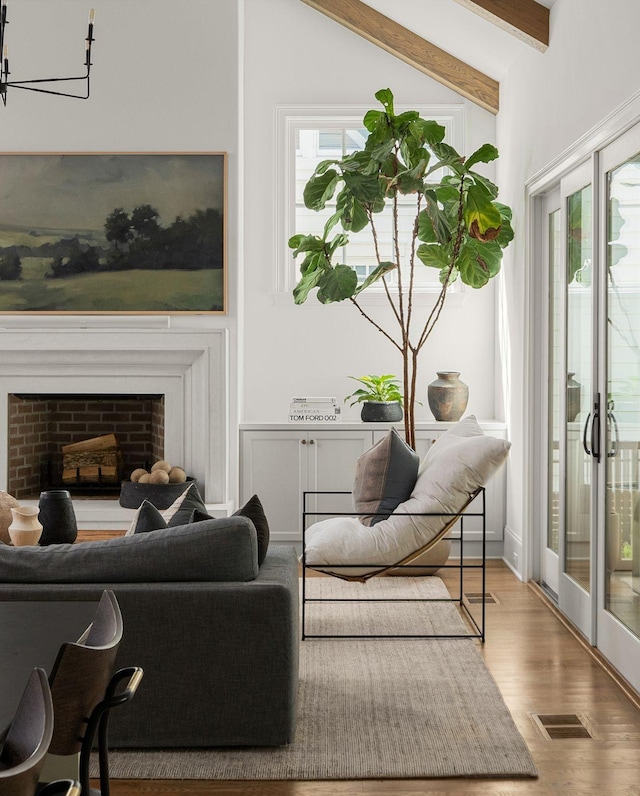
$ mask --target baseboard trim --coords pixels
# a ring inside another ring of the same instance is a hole
[[[574,625],[569,621],[537,582],[530,580],[526,583],[531,590],[571,634],[589,655],[607,674],[635,707],[640,711],[640,694],[611,664],[602,654],[599,650],[591,645]]]

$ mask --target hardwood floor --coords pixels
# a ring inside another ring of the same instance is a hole
[[[487,642],[479,649],[532,753],[539,771],[538,780],[392,780],[301,782],[260,782],[112,780],[111,796],[130,796],[146,794],[257,796],[329,796],[347,794],[362,796],[427,796],[449,794],[507,796],[523,794],[561,794],[565,796],[640,796],[640,710],[622,691],[529,585],[519,582],[502,563],[491,562],[488,569],[487,588],[499,602],[487,605]],[[537,726],[530,714],[581,714],[596,738],[547,740]],[[469,577],[464,591],[479,591],[478,585]]]

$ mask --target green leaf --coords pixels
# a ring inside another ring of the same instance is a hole
[[[316,287],[323,274],[323,270],[315,270],[305,274],[293,289],[293,295],[295,304],[301,304],[305,302],[311,290]]]
[[[410,124],[410,132],[414,137],[426,142],[432,148],[443,141],[446,133],[446,128],[433,120],[427,120],[420,118]]]
[[[445,185],[441,185],[435,188],[435,193],[437,200],[443,203],[457,202],[459,198],[459,189],[451,185]]]
[[[499,273],[502,257],[502,251],[499,245],[494,241],[484,243],[471,239],[464,244],[460,251],[457,264],[463,283],[477,289],[486,285],[490,279]]]
[[[393,139],[381,142],[370,150],[370,158],[378,163],[381,163],[388,159],[393,152],[395,143]]]
[[[330,266],[330,264],[325,255],[324,252],[315,252],[307,255],[300,266],[300,271],[303,276],[319,268]]]
[[[439,161],[429,169],[429,174],[443,167],[449,167],[458,172],[463,171],[463,158],[453,147],[445,143],[437,143],[431,147]]]
[[[296,234],[289,239],[288,244],[290,248],[295,249],[292,254],[295,258],[298,254],[306,252],[322,251],[324,248],[324,241],[319,237],[314,235]]]
[[[363,119],[363,124],[366,129],[373,133],[384,115],[382,111],[376,110],[369,110],[365,115]]]
[[[344,300],[353,296],[357,288],[357,276],[354,270],[349,266],[342,264],[338,264],[333,268],[328,270],[323,273],[318,283],[321,293],[323,303],[335,302]]]
[[[480,240],[494,240],[499,233],[502,217],[498,209],[492,202],[490,197],[483,188],[474,183],[468,188],[464,210],[465,223],[471,236]]]
[[[451,268],[447,267],[440,270],[439,280],[442,285],[444,285],[446,281],[447,286],[452,285],[457,279],[459,275],[459,270],[455,267]]]
[[[451,229],[446,210],[441,209],[438,204],[436,195],[434,191],[430,190],[425,193],[425,198],[427,202],[426,211],[430,218],[439,243],[445,245],[451,240]],[[455,229],[457,225],[457,206],[453,218],[452,225]]]
[[[367,204],[373,202],[378,196],[380,192],[380,185],[377,175],[364,175],[356,172],[352,173],[347,172],[343,175],[345,184],[353,195],[355,199]]]
[[[317,211],[324,209],[326,203],[333,195],[335,191],[340,177],[334,169],[330,169],[324,174],[311,178],[306,185],[303,193],[305,205],[309,209]]]
[[[495,184],[485,177],[474,172],[470,172],[470,175],[477,185],[484,189],[491,198],[494,199],[498,196],[498,188]]]
[[[512,210],[510,207],[499,202],[494,202],[494,206],[498,209],[503,219],[503,220],[507,220],[511,221],[512,217]]]
[[[437,243],[422,243],[417,249],[416,253],[418,257],[426,266],[441,269],[450,267],[450,259],[444,247]]]
[[[410,171],[399,174],[395,182],[400,193],[404,195],[421,192],[424,190],[424,184],[422,180],[411,175]]]
[[[396,269],[396,264],[389,262],[382,262],[376,267],[356,290],[354,295],[357,295],[391,271]]]
[[[383,105],[388,116],[394,116],[394,98],[393,94],[389,88],[379,90],[375,94],[375,98]]]
[[[468,171],[471,167],[471,166],[479,162],[487,163],[496,159],[499,154],[496,147],[488,143],[483,145],[470,156],[466,160],[464,164]]]
[[[428,243],[434,243],[439,242],[434,228],[433,223],[429,215],[426,210],[422,210],[418,216],[418,239],[423,242]]]
[[[366,227],[369,220],[364,206],[354,198],[348,187],[346,185],[337,198],[337,206],[336,215],[340,216],[343,229],[357,233]]]
[[[509,220],[503,217],[498,236],[495,240],[501,248],[505,248],[514,238],[514,232]]]
[[[313,177],[324,174],[328,169],[331,166],[340,162],[334,159],[322,161],[316,166]]]
[[[329,256],[333,255],[336,249],[346,245],[349,243],[349,239],[347,235],[343,233],[339,233],[329,242],[327,247]]]

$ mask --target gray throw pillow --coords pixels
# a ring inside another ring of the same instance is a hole
[[[250,519],[255,527],[257,535],[258,553],[258,565],[261,566],[266,556],[270,538],[270,532],[269,525],[260,500],[257,495],[253,495],[246,504],[235,512],[232,516],[242,516]]]
[[[371,526],[388,517],[399,504],[407,500],[411,494],[416,481],[419,464],[419,458],[415,451],[405,442],[393,427],[386,436],[358,458],[353,489],[354,508],[363,524]]]

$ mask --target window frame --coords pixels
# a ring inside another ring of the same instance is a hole
[[[362,127],[362,120],[370,106],[339,106],[317,105],[309,106],[276,106],[276,137],[277,145],[275,182],[276,186],[276,296],[287,296],[291,301],[291,293],[298,280],[296,263],[286,242],[295,232],[295,189],[296,131],[301,128],[308,129]],[[422,117],[436,120],[446,128],[447,132],[445,140],[461,153],[465,152],[465,107],[461,104],[440,105],[396,106],[397,113],[416,109]],[[382,285],[373,285],[359,297],[363,303],[387,302]],[[434,296],[439,292],[439,286],[422,284],[414,287],[415,298]],[[464,289],[459,280],[449,288],[449,293],[462,293]]]

